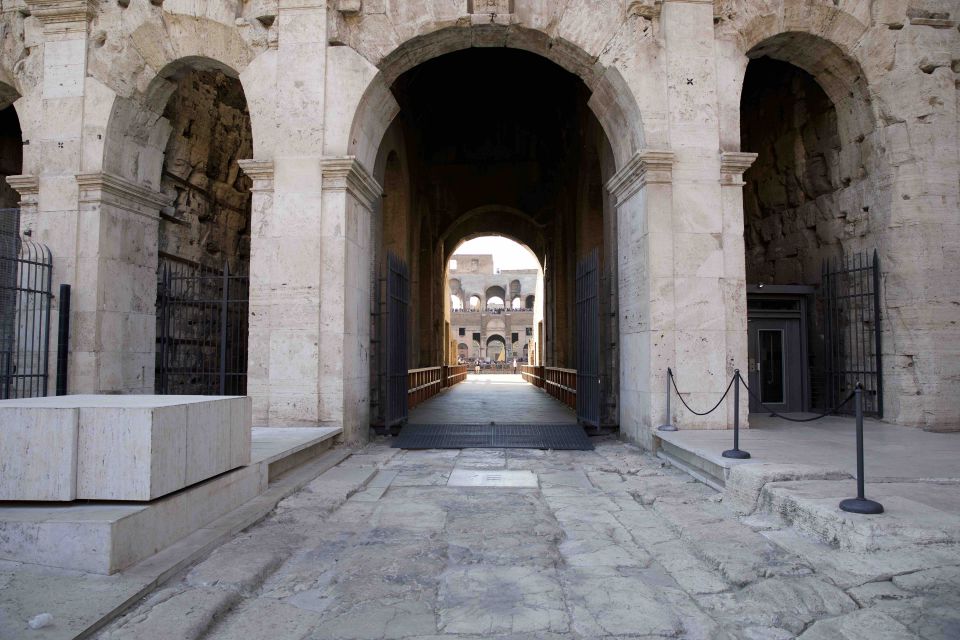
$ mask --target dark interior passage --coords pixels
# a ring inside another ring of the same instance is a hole
[[[616,424],[616,317],[611,312],[610,282],[615,282],[615,223],[603,185],[613,169],[612,151],[597,120],[586,104],[591,93],[581,80],[546,59],[524,51],[496,48],[472,48],[432,59],[399,76],[392,88],[401,109],[380,145],[375,175],[385,191],[374,226],[378,270],[372,336],[388,336],[384,275],[387,253],[393,253],[409,265],[410,278],[407,361],[410,368],[435,366],[457,361],[461,339],[449,333],[450,294],[446,281],[446,267],[453,252],[463,240],[482,235],[502,235],[528,246],[541,263],[544,280],[542,329],[538,327],[538,362],[547,366],[577,368],[576,263],[596,250],[604,273],[602,290],[597,292],[599,324],[595,343],[605,345],[602,368],[606,422]],[[387,360],[386,341],[376,340],[370,352],[374,423],[383,410]],[[471,309],[474,292],[496,306],[525,308],[527,299],[512,295],[507,277],[500,291],[466,292],[462,304]]]

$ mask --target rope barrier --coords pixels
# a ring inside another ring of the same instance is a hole
[[[668,374],[675,390],[683,405],[692,413],[699,416],[705,416],[717,409],[726,397],[732,386],[735,378],[732,378],[726,389],[721,397],[711,409],[705,412],[701,413],[694,410],[688,405],[679,391],[676,385],[672,370],[668,370]]]
[[[705,412],[699,412],[692,409],[686,401],[677,387],[676,382],[671,369],[668,369],[668,375],[676,394],[688,411],[698,416],[703,416],[708,415],[717,409],[729,393],[729,392],[737,377],[748,393],[758,404],[762,408],[773,416],[792,422],[803,423],[818,420],[835,413],[855,397],[855,392],[851,392],[845,399],[834,407],[821,414],[807,418],[792,418],[779,413],[762,403],[760,399],[752,389],[750,389],[743,377],[735,374],[728,385],[722,396],[712,408]]]
[[[793,418],[780,414],[763,404],[758,396],[751,390],[741,376],[740,378],[741,382],[748,393],[764,410],[769,412],[773,416],[792,422],[802,423],[807,422],[811,422],[825,417],[834,413],[855,397],[855,392],[851,392],[844,400],[837,405],[826,412],[810,418]]]

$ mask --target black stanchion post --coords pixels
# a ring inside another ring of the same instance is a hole
[[[61,284],[59,288],[58,311],[58,338],[56,368],[56,396],[67,395],[69,340],[69,330],[71,286],[67,284]]]
[[[854,391],[855,397],[857,468],[857,497],[843,500],[839,504],[840,509],[848,512],[860,514],[879,514],[884,512],[884,508],[880,503],[865,498],[864,463],[863,430],[862,384],[858,382]]]
[[[723,457],[735,459],[748,459],[751,457],[750,453],[744,451],[739,448],[739,398],[740,376],[739,369],[735,369],[733,385],[734,389],[734,444],[733,449],[722,452]]]
[[[678,431],[677,427],[672,423],[671,406],[671,385],[672,369],[668,367],[668,375],[666,381],[666,423],[658,427],[658,431]]]

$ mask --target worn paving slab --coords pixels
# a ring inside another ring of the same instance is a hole
[[[721,495],[633,447],[610,439],[599,439],[595,452],[551,452],[520,450],[404,451],[378,458],[382,440],[283,501],[271,517],[240,535],[109,626],[101,638],[149,638],[158,620],[190,612],[197,624],[170,621],[180,638],[224,640],[268,637],[280,640],[368,640],[416,638],[479,639],[687,638],[704,640],[818,638],[956,638],[960,615],[960,550],[950,545],[928,545],[921,549],[863,553],[831,547],[780,521],[745,517],[723,502]],[[509,470],[533,472],[539,482],[531,486],[450,486],[446,482],[457,469],[497,474]]]

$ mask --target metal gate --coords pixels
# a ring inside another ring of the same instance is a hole
[[[600,428],[601,387],[599,314],[599,251],[595,248],[591,253],[579,261],[577,266],[576,287],[577,348],[577,416],[580,423]]]
[[[0,399],[47,396],[51,293],[52,257],[48,247],[19,237],[19,209],[0,209]]]
[[[232,275],[226,263],[222,270],[210,269],[162,258],[158,273],[157,310],[156,392],[160,394],[223,395],[246,395],[249,292],[249,277],[245,275]]]
[[[879,295],[879,260],[875,250],[871,259],[866,252],[823,262],[821,291],[824,319],[827,407],[833,407],[852,392],[857,382],[864,384],[863,407],[865,413],[882,417],[881,317]],[[840,410],[852,414],[853,406],[845,406]]]
[[[407,351],[408,345],[409,283],[409,270],[404,260],[389,252],[386,259],[388,263],[386,289],[387,306],[385,339],[386,357],[386,395],[384,425],[386,429],[405,422],[408,415],[407,387],[408,375]]]

